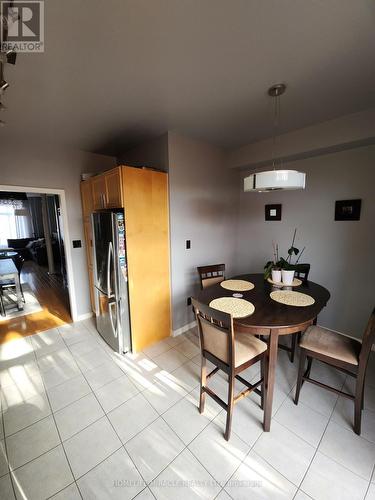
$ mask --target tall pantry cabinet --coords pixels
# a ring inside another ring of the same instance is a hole
[[[133,352],[137,352],[157,341],[169,336],[171,331],[170,292],[169,225],[168,188],[168,177],[166,173],[138,167],[120,166],[81,182],[82,205],[91,301],[92,309],[95,314],[95,299],[93,249],[91,214],[97,211],[124,208],[126,246],[128,273],[128,290]]]

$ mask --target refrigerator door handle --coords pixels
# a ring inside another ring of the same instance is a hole
[[[117,337],[117,330],[114,325],[113,320],[112,309],[116,304],[116,302],[110,302],[108,305],[109,309],[109,313],[110,321],[113,333],[115,337],[116,339]]]
[[[107,263],[107,290],[108,298],[113,298],[114,296],[111,289],[111,259],[113,262],[113,246],[112,242],[109,242],[108,246]]]

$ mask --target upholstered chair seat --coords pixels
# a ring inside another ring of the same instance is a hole
[[[336,332],[317,326],[310,326],[307,330],[300,343],[300,347],[307,349],[311,351],[325,355],[341,361],[355,365],[358,365],[361,346],[361,344],[358,340],[352,339]]]

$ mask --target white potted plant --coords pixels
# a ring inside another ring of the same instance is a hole
[[[265,280],[271,276],[272,281],[278,283],[282,282],[285,286],[291,286],[293,283],[295,271],[299,260],[305,248],[300,252],[298,248],[294,247],[296,232],[295,228],[291,246],[288,250],[288,256],[286,259],[282,257],[279,258],[278,251],[278,244],[273,244],[273,249],[274,257],[273,261],[268,261],[264,267],[264,274]],[[293,265],[291,261],[294,254],[297,258],[296,262]]]

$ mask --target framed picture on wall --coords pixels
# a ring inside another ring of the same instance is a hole
[[[267,204],[269,205],[265,205],[265,220],[268,221],[281,221],[281,215],[282,205],[280,204]]]
[[[353,221],[360,220],[361,204],[361,199],[357,199],[353,200],[344,200],[336,201],[335,206],[335,221]]]

